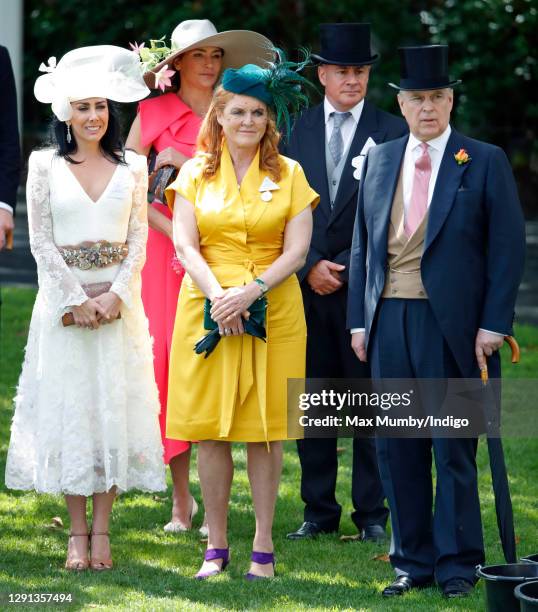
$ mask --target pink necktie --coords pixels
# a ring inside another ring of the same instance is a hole
[[[421,143],[422,155],[415,161],[415,168],[411,199],[407,213],[404,227],[406,235],[409,237],[414,233],[421,223],[427,210],[429,181],[431,176],[432,169],[430,156],[428,152],[428,145],[425,143]]]

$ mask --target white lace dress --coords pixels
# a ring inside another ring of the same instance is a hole
[[[126,154],[128,165],[118,165],[106,189],[96,203],[90,199],[64,160],[51,150],[33,152],[29,161],[27,196],[31,250],[37,262],[39,287],[31,321],[25,357],[17,391],[6,469],[6,486],[15,489],[88,496],[96,492],[104,492],[116,485],[119,492],[135,488],[148,491],[163,490],[166,485],[158,418],[159,404],[153,369],[151,342],[140,294],[140,271],[144,262],[147,233],[146,191],[147,175],[145,158],[130,152]],[[80,284],[113,282],[111,290],[121,297],[121,318],[96,330],[61,326],[61,315],[88,299]],[[130,251],[121,264],[84,271],[65,264],[56,247],[97,241],[126,242]]]

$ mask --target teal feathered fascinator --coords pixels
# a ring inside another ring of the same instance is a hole
[[[233,93],[255,97],[271,107],[275,114],[278,130],[284,129],[289,137],[291,127],[290,115],[296,113],[309,105],[308,89],[316,90],[316,86],[299,72],[311,64],[310,54],[307,49],[301,48],[300,52],[303,57],[301,62],[294,62],[287,60],[284,52],[280,49],[274,48],[275,59],[266,69],[252,64],[247,64],[238,69],[228,69],[223,72],[222,85],[224,89]]]

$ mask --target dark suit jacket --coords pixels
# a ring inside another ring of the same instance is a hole
[[[0,46],[0,155],[0,201],[4,202],[15,208],[16,200],[16,194],[20,177],[21,156],[18,129],[17,103],[14,77],[8,53],[5,47]]]
[[[323,258],[347,266],[342,276],[347,282],[354,217],[356,210],[359,181],[352,176],[355,170],[350,161],[359,154],[370,136],[377,144],[399,137],[407,132],[407,125],[402,119],[380,110],[366,100],[350,147],[332,212],[330,205],[325,155],[325,139],[326,129],[323,103],[304,112],[296,121],[289,141],[284,148],[284,154],[298,161],[304,170],[308,181],[312,188],[320,194],[320,203],[313,215],[313,235],[305,266],[298,273],[299,280],[303,282],[311,267]]]
[[[421,265],[421,276],[435,317],[463,376],[470,377],[476,374],[475,337],[479,328],[506,334],[511,333],[515,301],[524,266],[525,236],[524,220],[511,168],[504,152],[498,147],[472,139],[452,130],[441,164],[430,206],[428,223]],[[368,341],[385,281],[388,229],[393,198],[408,138],[404,137],[372,149],[364,164],[351,253],[347,328],[365,327]],[[453,156],[463,147],[472,160],[459,166]]]

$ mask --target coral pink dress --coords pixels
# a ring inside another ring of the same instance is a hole
[[[147,245],[147,256],[146,263],[142,271],[142,298],[146,315],[149,321],[149,328],[153,341],[154,368],[161,406],[160,419],[161,434],[164,448],[164,460],[167,465],[173,457],[189,449],[190,442],[166,438],[166,408],[167,404],[169,360],[179,292],[184,272],[177,260],[173,265],[175,253],[172,241],[166,236],[150,227]],[[196,140],[202,119],[195,114],[174,92],[139,102],[142,147],[151,146],[159,152],[170,146],[187,156],[192,157],[194,153]],[[167,206],[155,200],[151,205],[170,219],[171,214]]]

